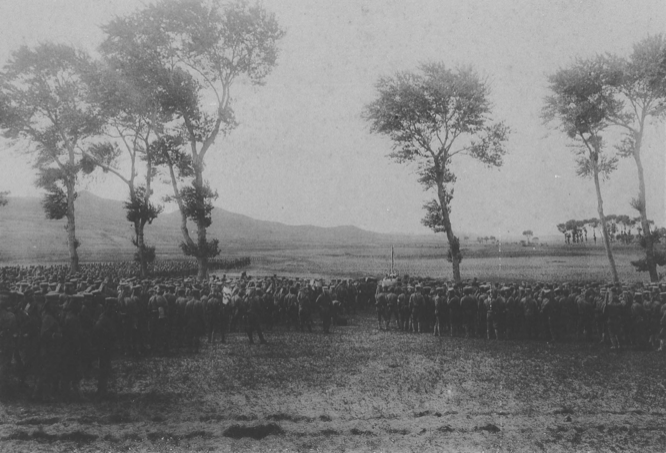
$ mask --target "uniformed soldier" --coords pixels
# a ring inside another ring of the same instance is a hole
[[[11,295],[6,290],[0,293],[0,397],[8,393],[13,352],[14,352],[14,346],[17,340],[18,332],[18,327],[15,316],[12,312],[12,306]]]
[[[526,335],[528,339],[534,339],[538,338],[538,328],[539,324],[538,307],[532,287],[527,287],[526,290],[525,295],[521,301],[523,311],[524,327]]]
[[[312,318],[310,303],[310,296],[308,288],[304,285],[299,291],[297,296],[298,310],[298,317],[300,329],[303,332],[307,326],[308,331],[312,333],[312,327],[313,323]]]
[[[167,302],[164,296],[164,288],[160,286],[154,288],[153,292],[148,301],[148,322],[150,334],[150,345],[151,351],[157,351],[160,347],[164,352],[167,347],[166,337],[168,328],[167,307]]]
[[[324,287],[321,294],[316,298],[316,304],[319,309],[320,316],[322,321],[323,329],[324,333],[328,334],[330,331],[332,311],[332,302],[328,287]]]
[[[608,324],[608,332],[611,343],[611,349],[619,349],[620,345],[618,337],[620,333],[622,316],[622,307],[617,292],[617,290],[614,286],[611,290],[608,303],[604,306],[604,314]]]
[[[398,299],[398,295],[395,287],[391,287],[386,295],[386,327],[388,331],[390,325],[391,319],[395,319],[396,327],[400,328],[399,327],[399,321],[398,323],[399,316]]]
[[[204,312],[204,308],[200,298],[200,289],[193,289],[190,294],[190,297],[186,306],[186,334],[187,338],[186,343],[191,352],[198,353],[200,349],[200,341],[205,329]]]
[[[383,330],[382,323],[383,320],[386,319],[388,306],[386,294],[382,285],[377,286],[377,291],[375,295],[375,306],[377,315],[378,327],[379,330]],[[387,323],[387,330],[388,328],[388,321]]]
[[[450,325],[449,329],[449,333],[451,337],[460,332],[462,314],[461,310],[460,297],[455,287],[455,286],[449,290],[447,300],[447,305],[449,313],[449,321]]]
[[[661,300],[660,313],[660,326],[659,339],[660,343],[659,347],[656,351],[660,352],[665,350],[664,346],[666,342],[666,292],[662,292],[660,295]]]
[[[422,328],[423,314],[425,303],[424,298],[422,292],[422,287],[419,283],[415,287],[415,291],[410,297],[410,301],[409,303],[411,311],[411,331],[417,333],[421,333],[423,332]]]
[[[478,308],[477,306],[478,302],[476,297],[473,296],[474,288],[471,286],[465,286],[463,289],[464,296],[460,299],[460,312],[462,319],[462,324],[465,334],[465,338],[475,337],[474,332]],[[478,298],[481,300],[482,295]]]
[[[592,335],[595,313],[595,294],[593,288],[588,288],[585,293],[578,296],[577,301],[578,321],[576,338],[578,339],[582,336],[588,341],[592,340]]]
[[[400,330],[405,331],[409,330],[409,320],[410,316],[409,299],[408,295],[409,291],[409,286],[403,290],[399,290],[398,297],[398,303],[399,325]]]
[[[550,342],[555,342],[557,339],[557,311],[555,298],[551,289],[547,289],[543,291],[542,307],[540,311],[545,325],[547,334]]]
[[[99,358],[99,369],[97,394],[100,398],[106,396],[108,392],[108,381],[110,377],[112,369],[111,360],[117,339],[117,326],[115,321],[118,302],[117,298],[107,297],[101,314],[94,327],[94,335],[97,351]]]
[[[40,367],[39,376],[34,396],[43,400],[48,401],[53,399],[53,393],[56,389],[60,378],[60,366],[62,338],[62,334],[58,318],[58,308],[61,297],[59,293],[50,293],[46,295],[46,300],[41,321],[41,327],[39,340],[40,352]]]
[[[605,311],[606,299],[608,292],[606,289],[599,294],[596,294],[595,301],[595,306],[594,317],[598,335],[600,335],[600,343],[604,343],[606,338],[607,320],[605,316]]]
[[[62,327],[62,341],[61,364],[62,386],[61,390],[67,395],[71,394],[76,398],[81,399],[80,380],[81,382],[81,355],[83,339],[81,325],[79,315],[84,297],[80,294],[74,294],[70,299],[66,307],[66,313]]]
[[[443,336],[443,332],[447,329],[448,325],[448,310],[446,297],[444,295],[444,289],[441,287],[436,288],[435,305],[435,316],[436,320],[435,323],[434,332],[433,332],[435,336]]]
[[[254,344],[253,335],[256,332],[259,338],[260,344],[266,344],[261,328],[260,321],[260,316],[261,304],[260,297],[263,295],[260,289],[251,288],[246,299],[246,306],[244,319],[247,333],[250,343]]]

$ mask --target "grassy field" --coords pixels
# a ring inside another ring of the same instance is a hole
[[[114,360],[113,398],[102,402],[35,404],[18,397],[0,406],[0,451],[157,451],[161,452],[214,451],[256,452],[335,451],[665,451],[666,389],[662,381],[666,371],[666,356],[651,352],[624,351],[618,354],[596,344],[489,341],[457,338],[436,338],[431,335],[378,331],[373,316],[368,313],[351,318],[349,326],[335,328],[331,335],[324,335],[318,325],[312,334],[277,329],[267,333],[268,346],[250,346],[243,334],[232,334],[227,344],[207,347],[196,357],[178,351],[174,356],[149,358],[141,361],[124,358]],[[86,379],[84,387],[88,395],[94,391],[94,382]]]
[[[554,245],[531,247],[524,247],[519,244],[488,245],[468,244],[462,247],[464,257],[461,267],[463,278],[477,277],[482,280],[539,281],[565,281],[612,280],[604,247]],[[385,246],[368,246],[364,247],[315,248],[246,250],[247,254],[252,257],[253,265],[248,271],[264,274],[348,277],[376,276],[386,274],[390,268],[390,249]],[[419,245],[395,245],[395,269],[402,275],[452,278],[451,264],[445,258],[446,246],[430,243]],[[641,250],[636,247],[616,246],[614,252],[620,279],[626,282],[648,281],[647,274],[637,273],[629,262],[640,257]]]

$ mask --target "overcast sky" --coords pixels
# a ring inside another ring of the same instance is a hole
[[[628,56],[633,44],[651,34],[666,32],[666,3],[662,0],[507,1],[287,0],[264,0],[265,8],[274,11],[286,32],[277,66],[263,87],[235,86],[235,109],[240,125],[228,138],[219,138],[208,157],[205,175],[220,195],[216,206],[260,219],[321,226],[350,225],[381,232],[428,233],[420,223],[423,202],[434,198],[417,184],[414,170],[386,159],[392,144],[384,137],[372,135],[361,116],[363,107],[376,96],[374,85],[378,77],[416,68],[421,61],[440,61],[451,67],[470,64],[490,80],[495,119],[506,121],[513,131],[508,144],[509,153],[502,168],[491,170],[462,156],[452,164],[458,177],[452,208],[453,231],[504,237],[517,235],[529,228],[538,236],[558,234],[555,225],[563,221],[597,216],[593,181],[576,178],[574,157],[563,134],[544,127],[539,117],[550,74],[577,58],[607,52]],[[103,40],[99,25],[142,6],[137,0],[0,0],[0,61],[4,62],[17,46],[53,40],[92,50]],[[644,150],[649,217],[665,225],[666,135],[664,125],[650,125]],[[625,160],[602,188],[606,213],[637,215],[628,205],[638,192],[634,160]],[[39,196],[33,185],[34,173],[24,156],[1,151],[0,188],[18,196]],[[105,198],[125,199],[127,190],[109,176],[84,183],[82,187]]]

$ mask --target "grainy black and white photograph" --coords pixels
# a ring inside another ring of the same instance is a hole
[[[666,452],[666,2],[656,0],[0,0],[0,452]]]

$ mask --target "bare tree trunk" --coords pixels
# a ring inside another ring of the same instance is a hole
[[[189,234],[189,231],[187,225],[187,217],[185,212],[185,208],[177,185],[175,173],[171,162],[168,162],[168,166],[173,190],[174,194],[174,198],[176,199],[179,210],[181,217],[181,223],[180,228],[183,239],[186,246],[192,250],[196,248],[194,243]]]
[[[78,273],[80,269],[79,264],[79,259],[77,249],[79,245],[76,235],[75,208],[75,202],[76,194],[73,182],[68,180],[66,185],[67,193],[67,224],[66,228],[68,235],[68,246],[70,258],[70,274]]]
[[[146,249],[144,237],[144,230],[145,222],[142,220],[136,220],[135,223],[135,229],[137,237],[137,244],[139,256],[140,266],[140,270],[142,278],[146,278],[148,275],[147,260],[146,253]]]
[[[453,234],[452,227],[448,210],[448,206],[447,199],[444,187],[440,184],[438,184],[438,196],[442,213],[443,221],[451,253],[452,264],[454,281],[457,283],[461,283],[460,262],[459,257],[460,253],[459,242],[458,238]]]
[[[644,173],[640,154],[641,140],[638,136],[633,153],[638,172],[639,188],[638,202],[635,208],[639,211],[642,225],[645,243],[646,262],[650,277],[650,282],[658,282],[659,280],[654,254],[654,245],[647,216],[646,207],[646,199]]]
[[[197,231],[198,247],[199,253],[197,257],[198,267],[198,271],[197,278],[200,280],[208,280],[208,247],[206,233],[206,228],[201,220],[197,222]]]
[[[598,205],[598,213],[601,224],[602,235],[604,240],[604,244],[611,269],[614,283],[619,283],[619,278],[617,273],[616,266],[611,248],[610,241],[603,208],[603,204],[601,192],[597,165],[594,161],[593,164],[594,168],[593,173]]]
[[[197,253],[198,271],[197,278],[200,280],[208,280],[208,249],[206,225],[205,226],[203,218],[197,218],[197,232],[198,254]],[[204,194],[203,189],[204,184],[201,165],[194,165],[195,175],[195,179],[194,183],[197,190],[199,199],[197,199],[197,203],[201,203],[200,207],[202,210],[205,201],[203,198]]]

